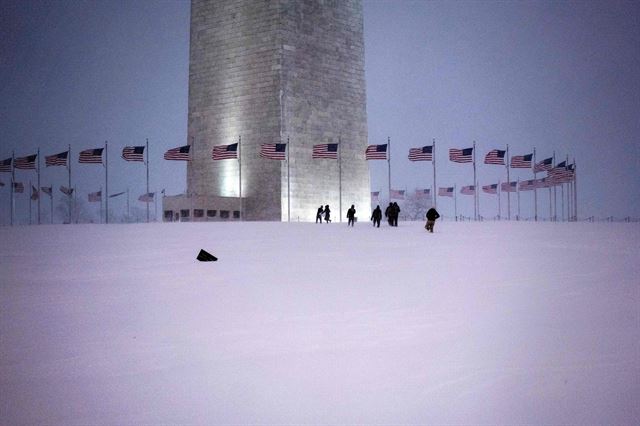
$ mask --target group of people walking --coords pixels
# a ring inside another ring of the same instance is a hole
[[[390,226],[397,227],[399,214],[401,210],[399,206],[396,202],[390,202],[384,213]],[[436,209],[432,207],[427,211],[426,216],[427,221],[424,228],[429,232],[433,233],[435,222],[440,216]],[[325,223],[331,223],[329,204],[328,205],[318,207],[316,218],[316,223],[322,223],[324,217]],[[382,211],[379,205],[377,205],[373,212],[370,220],[373,222],[373,226],[379,228],[382,217]],[[356,210],[354,205],[351,205],[347,212],[348,226],[354,227]]]
[[[323,207],[322,205],[318,208],[316,218],[316,223],[322,223],[323,219],[323,217],[326,223],[330,223],[331,221],[331,217],[330,215],[331,211],[328,204]]]

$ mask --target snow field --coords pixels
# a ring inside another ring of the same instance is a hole
[[[452,424],[640,424],[640,228],[637,224],[436,222],[435,234],[427,234],[419,222],[400,222],[398,229],[361,223],[350,229],[345,223],[206,223],[5,227],[0,230],[0,424],[352,424]],[[202,247],[220,258],[216,263],[199,263],[194,258]]]

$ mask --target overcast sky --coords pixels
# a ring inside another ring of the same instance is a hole
[[[476,2],[364,1],[368,124],[370,144],[392,141],[392,188],[412,190],[432,185],[431,163],[408,163],[407,150],[437,141],[438,186],[472,184],[472,167],[447,161],[447,149],[470,147],[476,140],[479,163],[488,150],[509,148],[512,155],[529,154],[535,146],[539,160],[555,154],[558,159],[575,159],[578,167],[579,216],[640,216],[640,6],[639,2]],[[152,192],[165,188],[168,194],[182,193],[186,185],[185,163],[162,161],[163,151],[186,143],[188,77],[189,1],[56,1],[0,0],[0,114],[0,158],[28,155],[40,148],[41,158],[71,148],[73,183],[81,197],[100,188],[105,177],[102,166],[77,164],[78,151],[110,144],[109,193],[130,189],[136,196],[144,192],[144,167],[138,163],[126,163],[119,158],[122,146],[150,143]],[[478,165],[478,178],[481,185],[507,180],[503,167]],[[387,190],[386,161],[370,163],[372,190]],[[67,184],[66,168],[42,168],[41,186]],[[8,223],[9,192],[7,186],[0,188],[0,223]],[[496,215],[497,199],[482,193],[480,207],[485,216]],[[458,213],[473,215],[470,197],[458,196]],[[523,216],[531,216],[531,193],[521,194]],[[17,171],[17,180],[26,183],[37,178],[33,172]],[[439,199],[439,209],[446,214],[454,213],[449,199]],[[20,196],[16,213],[26,216],[27,196]],[[530,172],[516,171],[511,178],[531,179]],[[539,210],[548,211],[548,197],[540,197]],[[111,209],[122,208],[120,199],[111,200]],[[11,175],[0,172],[0,181],[7,184]]]

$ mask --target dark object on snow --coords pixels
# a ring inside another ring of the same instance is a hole
[[[219,259],[206,251],[202,249],[201,249],[197,257],[197,260],[206,262],[209,261],[216,261]]]

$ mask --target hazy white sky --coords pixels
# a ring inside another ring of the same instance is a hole
[[[638,189],[640,182],[640,5],[634,2],[479,2],[364,1],[369,143],[392,141],[392,187],[410,190],[432,185],[431,164],[407,162],[408,149],[437,141],[438,186],[472,184],[472,167],[448,162],[447,148],[466,148],[476,140],[479,158],[491,149],[509,146],[512,155],[528,154],[536,147],[539,160],[548,156],[576,159],[578,171],[580,216],[640,216]],[[3,0],[0,21],[0,114],[0,159],[31,154],[40,148],[42,157],[65,150],[71,144],[74,185],[82,196],[103,186],[104,168],[77,164],[77,151],[110,143],[110,193],[131,188],[133,194],[144,193],[144,167],[119,160],[121,147],[151,142],[151,189],[177,193],[184,191],[186,165],[162,160],[164,150],[186,143],[189,22],[189,1],[104,1],[44,2]],[[503,167],[481,165],[477,171],[481,185],[507,180]],[[372,191],[387,189],[386,162],[371,163]],[[66,169],[43,168],[41,184],[57,187],[67,181]],[[7,223],[9,199],[7,186],[0,188],[0,222]],[[495,215],[495,199],[483,194],[480,202],[483,215]],[[470,197],[459,197],[459,212],[473,214]],[[532,194],[523,194],[523,215],[530,215]],[[18,171],[17,181],[36,180],[34,172]],[[18,198],[17,213],[25,215],[27,196]],[[438,204],[446,215],[453,212],[446,199]],[[530,179],[532,174],[518,171],[511,178]],[[7,183],[9,174],[0,174],[0,181]],[[121,208],[114,200],[110,207]]]

